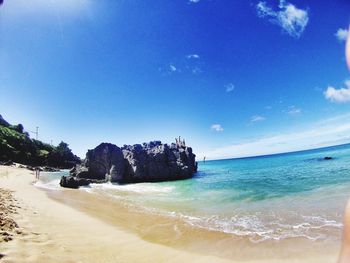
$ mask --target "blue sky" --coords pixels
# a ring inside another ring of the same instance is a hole
[[[200,0],[106,1],[79,0],[43,1],[5,0],[0,9],[0,112],[11,123],[22,122],[27,130],[33,130],[39,125],[39,139],[56,144],[63,140],[69,143],[74,152],[83,157],[87,149],[93,148],[104,140],[118,145],[139,143],[156,139],[171,143],[177,135],[184,137],[200,159],[205,156],[210,159],[249,156],[297,150],[350,142],[350,82],[344,54],[346,38],[350,20],[350,2],[343,0],[326,1],[272,0],[260,1]]]

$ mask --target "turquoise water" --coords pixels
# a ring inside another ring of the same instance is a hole
[[[180,181],[157,183],[145,183],[126,185],[105,184],[92,186],[81,190],[110,196],[136,207],[141,207],[153,213],[158,213],[180,218],[190,225],[214,231],[220,231],[240,236],[246,236],[253,242],[261,242],[267,240],[279,240],[287,238],[304,238],[312,240],[339,240],[341,234],[343,210],[347,200],[350,196],[350,144],[328,148],[285,154],[248,158],[199,162],[199,172],[191,179]],[[326,156],[332,156],[333,160],[322,160]]]

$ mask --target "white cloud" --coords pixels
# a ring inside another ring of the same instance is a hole
[[[302,150],[306,149],[315,148],[350,142],[350,113],[342,115],[319,121],[311,125],[312,128],[304,128],[299,130],[280,133],[273,135],[256,138],[240,143],[227,145],[203,152],[199,152],[197,156],[205,156],[209,159],[216,159],[240,157],[254,156]]]
[[[339,28],[335,34],[335,35],[339,41],[346,41],[348,36],[348,30],[346,29]]]
[[[307,25],[309,20],[308,11],[306,10],[297,8],[296,6],[283,0],[280,0],[279,5],[279,10],[274,10],[270,7],[263,1],[259,2],[256,6],[257,12],[259,17],[265,18],[269,18],[269,21],[280,26],[287,33],[291,36],[297,38],[301,36],[305,29]]]
[[[198,59],[201,57],[197,54],[190,54],[186,56],[188,59]]]
[[[253,122],[260,122],[266,120],[266,118],[262,116],[256,115],[254,116],[252,116],[250,121]]]
[[[203,72],[201,68],[196,66],[193,68],[191,69],[193,70],[191,70],[194,75],[197,75]]]
[[[328,86],[327,90],[324,92],[325,98],[333,102],[342,103],[350,102],[350,80],[345,81],[345,88],[343,88],[337,89],[331,86]]]
[[[188,61],[185,62],[187,70],[189,70],[192,74],[197,75],[203,72],[202,68],[202,64],[200,61],[200,56],[197,54],[190,54],[186,56],[186,57]]]
[[[164,75],[167,76],[174,74],[178,74],[182,72],[180,68],[176,65],[173,63],[169,63],[169,64],[163,67],[159,67],[158,70],[160,72]]]
[[[196,61],[188,62],[188,63],[185,61],[181,61],[176,63],[170,63],[166,65],[163,67],[158,67],[158,71],[165,75],[179,74],[182,73],[186,74],[190,73],[194,75],[198,75],[202,73],[204,73],[200,64],[195,62]]]
[[[211,127],[211,129],[217,132],[220,132],[224,130],[222,126],[219,124],[213,124]]]
[[[227,93],[232,92],[235,88],[234,84],[230,83],[229,83],[225,85],[225,88]]]
[[[177,68],[172,64],[170,64],[169,67],[169,71],[172,72],[176,72],[177,70]]]
[[[292,107],[291,105],[287,111],[288,114],[292,115],[296,115],[301,113],[302,111],[301,109],[293,105]]]
[[[200,2],[200,0],[189,0],[190,3],[196,3]]]

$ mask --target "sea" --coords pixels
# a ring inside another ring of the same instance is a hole
[[[105,195],[113,199],[149,213],[159,214],[181,220],[192,227],[221,232],[247,238],[252,242],[257,243],[274,240],[301,238],[313,241],[322,240],[333,241],[339,241],[341,237],[343,214],[346,203],[350,196],[350,144],[290,153],[244,158],[198,162],[198,171],[192,179],[155,183],[144,183],[121,185],[109,183],[101,184],[92,184],[88,187],[83,187],[76,191],[85,191],[92,195],[96,194]],[[41,179],[35,184],[37,187],[49,189],[53,191],[64,191],[59,185],[59,178],[63,175],[68,175],[68,170],[57,173],[41,173]],[[333,157],[325,161],[324,157]]]

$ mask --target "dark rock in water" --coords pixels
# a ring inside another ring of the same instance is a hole
[[[332,160],[334,158],[327,156],[322,159],[326,160]]]
[[[67,176],[62,176],[60,182],[60,186],[63,187],[76,189],[80,187],[79,186],[78,181],[76,177],[71,176],[65,177]]]
[[[68,188],[78,189],[80,186],[86,186],[90,184],[91,183],[106,183],[106,180],[89,179],[83,178],[78,178],[74,176],[62,176],[60,182],[60,186]]]
[[[82,178],[78,178],[71,176],[65,177],[67,176],[62,176],[60,182],[60,186],[68,188],[71,188],[76,189],[80,187],[78,186],[85,186],[89,185],[90,181],[87,179]]]
[[[121,148],[115,145],[108,143],[102,143],[94,149],[87,152],[85,161],[80,165],[75,166],[70,172],[71,176],[76,179],[68,182],[63,181],[60,186],[72,185],[74,189],[78,185],[77,180],[82,178],[92,180],[108,181],[120,183],[152,182],[184,179],[192,177],[197,170],[197,164],[191,147],[186,147],[184,141],[179,140],[171,145],[161,143],[160,141],[155,141],[148,143],[131,145],[125,145]]]

